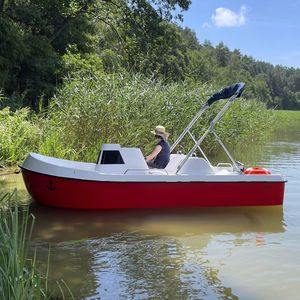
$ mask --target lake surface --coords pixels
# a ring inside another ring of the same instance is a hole
[[[32,204],[30,209],[36,218],[32,247],[38,250],[38,264],[41,270],[45,270],[50,246],[50,278],[52,282],[63,279],[69,287],[76,299],[274,299],[299,299],[300,288],[300,124],[278,130],[264,146],[250,145],[242,151],[237,151],[233,156],[248,166],[259,166],[268,168],[273,173],[282,173],[288,181],[286,185],[284,205],[279,207],[192,208],[184,209],[160,209],[92,211],[79,211],[50,208]],[[29,199],[20,175],[1,176],[0,190],[11,190],[17,185],[19,196],[25,201]]]

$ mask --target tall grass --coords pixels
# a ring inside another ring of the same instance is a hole
[[[29,257],[30,243],[34,225],[34,215],[28,214],[28,210],[22,209],[18,207],[17,194],[16,190],[11,194],[6,194],[0,197],[0,299],[27,300],[50,299],[57,289],[61,294],[60,299],[65,299],[62,287],[58,281],[50,290],[48,284],[48,269],[45,275],[41,274],[36,267],[36,251],[31,259]]]
[[[170,83],[166,84],[159,80],[144,77],[140,75],[83,76],[66,79],[65,84],[51,101],[48,113],[42,125],[42,140],[40,149],[42,153],[76,160],[95,161],[102,143],[118,143],[123,146],[140,147],[145,154],[152,151],[154,140],[150,132],[158,124],[164,125],[170,134],[170,143],[172,143],[206,101],[218,88],[205,84]],[[233,146],[246,140],[260,138],[271,121],[273,112],[267,111],[263,104],[254,100],[248,101],[237,99],[220,123],[215,128],[220,137]],[[204,117],[199,120],[193,132],[197,139],[207,128],[209,123],[224,104],[224,100],[212,106]],[[215,152],[217,144],[213,136],[209,136],[204,142],[203,147]],[[177,150],[187,151],[192,147],[193,143],[191,139],[186,139],[182,145]]]
[[[105,75],[100,73],[93,75],[87,72],[83,75],[78,73],[66,79],[64,84],[50,102],[48,109],[35,116],[28,121],[28,112],[24,110],[23,115],[19,113],[21,119],[15,122],[17,116],[6,110],[2,112],[3,116],[9,116],[10,121],[0,125],[0,134],[8,142],[0,151],[3,161],[11,164],[20,160],[30,151],[37,151],[43,154],[67,159],[82,160],[92,162],[96,161],[101,143],[118,143],[124,146],[139,147],[145,155],[152,151],[155,142],[150,132],[157,125],[164,125],[170,134],[169,143],[173,142],[211,95],[221,88],[207,84],[177,83],[170,83],[166,84],[160,80],[145,77],[141,75]],[[236,100],[229,110],[215,127],[216,132],[229,148],[239,144],[246,144],[250,141],[259,139],[265,134],[267,127],[272,124],[273,112],[266,109],[265,105],[260,102],[241,98]],[[196,124],[193,133],[196,138],[200,137],[208,127],[209,123],[225,103],[221,100],[211,106],[205,115]],[[209,135],[202,144],[202,148],[211,152],[216,152],[218,144],[213,135]],[[176,150],[187,151],[194,145],[190,138],[186,138]],[[13,128],[8,133],[1,129],[2,127]]]
[[[279,110],[273,112],[276,120],[275,127],[279,127],[287,125],[293,125],[291,124],[299,125],[300,119],[300,111]]]
[[[19,217],[20,214],[16,199],[16,191],[13,195],[6,194],[1,198],[0,223],[0,241],[1,245],[0,250],[0,299],[40,299],[45,296],[42,276],[35,270],[35,258],[28,260],[29,243],[27,242],[30,240],[33,228],[34,218],[23,212],[21,220]],[[14,203],[13,208],[9,205],[13,201]]]

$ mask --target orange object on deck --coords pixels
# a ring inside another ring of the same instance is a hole
[[[270,175],[271,173],[270,171],[265,168],[252,167],[248,167],[250,168],[245,169],[244,174],[247,175]]]

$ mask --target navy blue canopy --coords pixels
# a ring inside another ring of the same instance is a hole
[[[217,92],[212,96],[208,99],[207,103],[209,106],[216,101],[220,99],[225,99],[229,98],[234,95],[237,95],[237,97],[240,97],[245,87],[245,83],[241,82],[240,82],[227,87]]]

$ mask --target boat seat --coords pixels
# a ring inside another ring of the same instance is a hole
[[[182,167],[179,171],[178,174],[184,174],[203,175],[210,175],[215,174],[213,167],[203,158],[201,157],[190,157]]]
[[[168,164],[165,168],[168,174],[175,174],[177,172],[177,168],[180,163],[185,157],[185,155],[183,154],[171,154],[170,156],[170,160]]]

